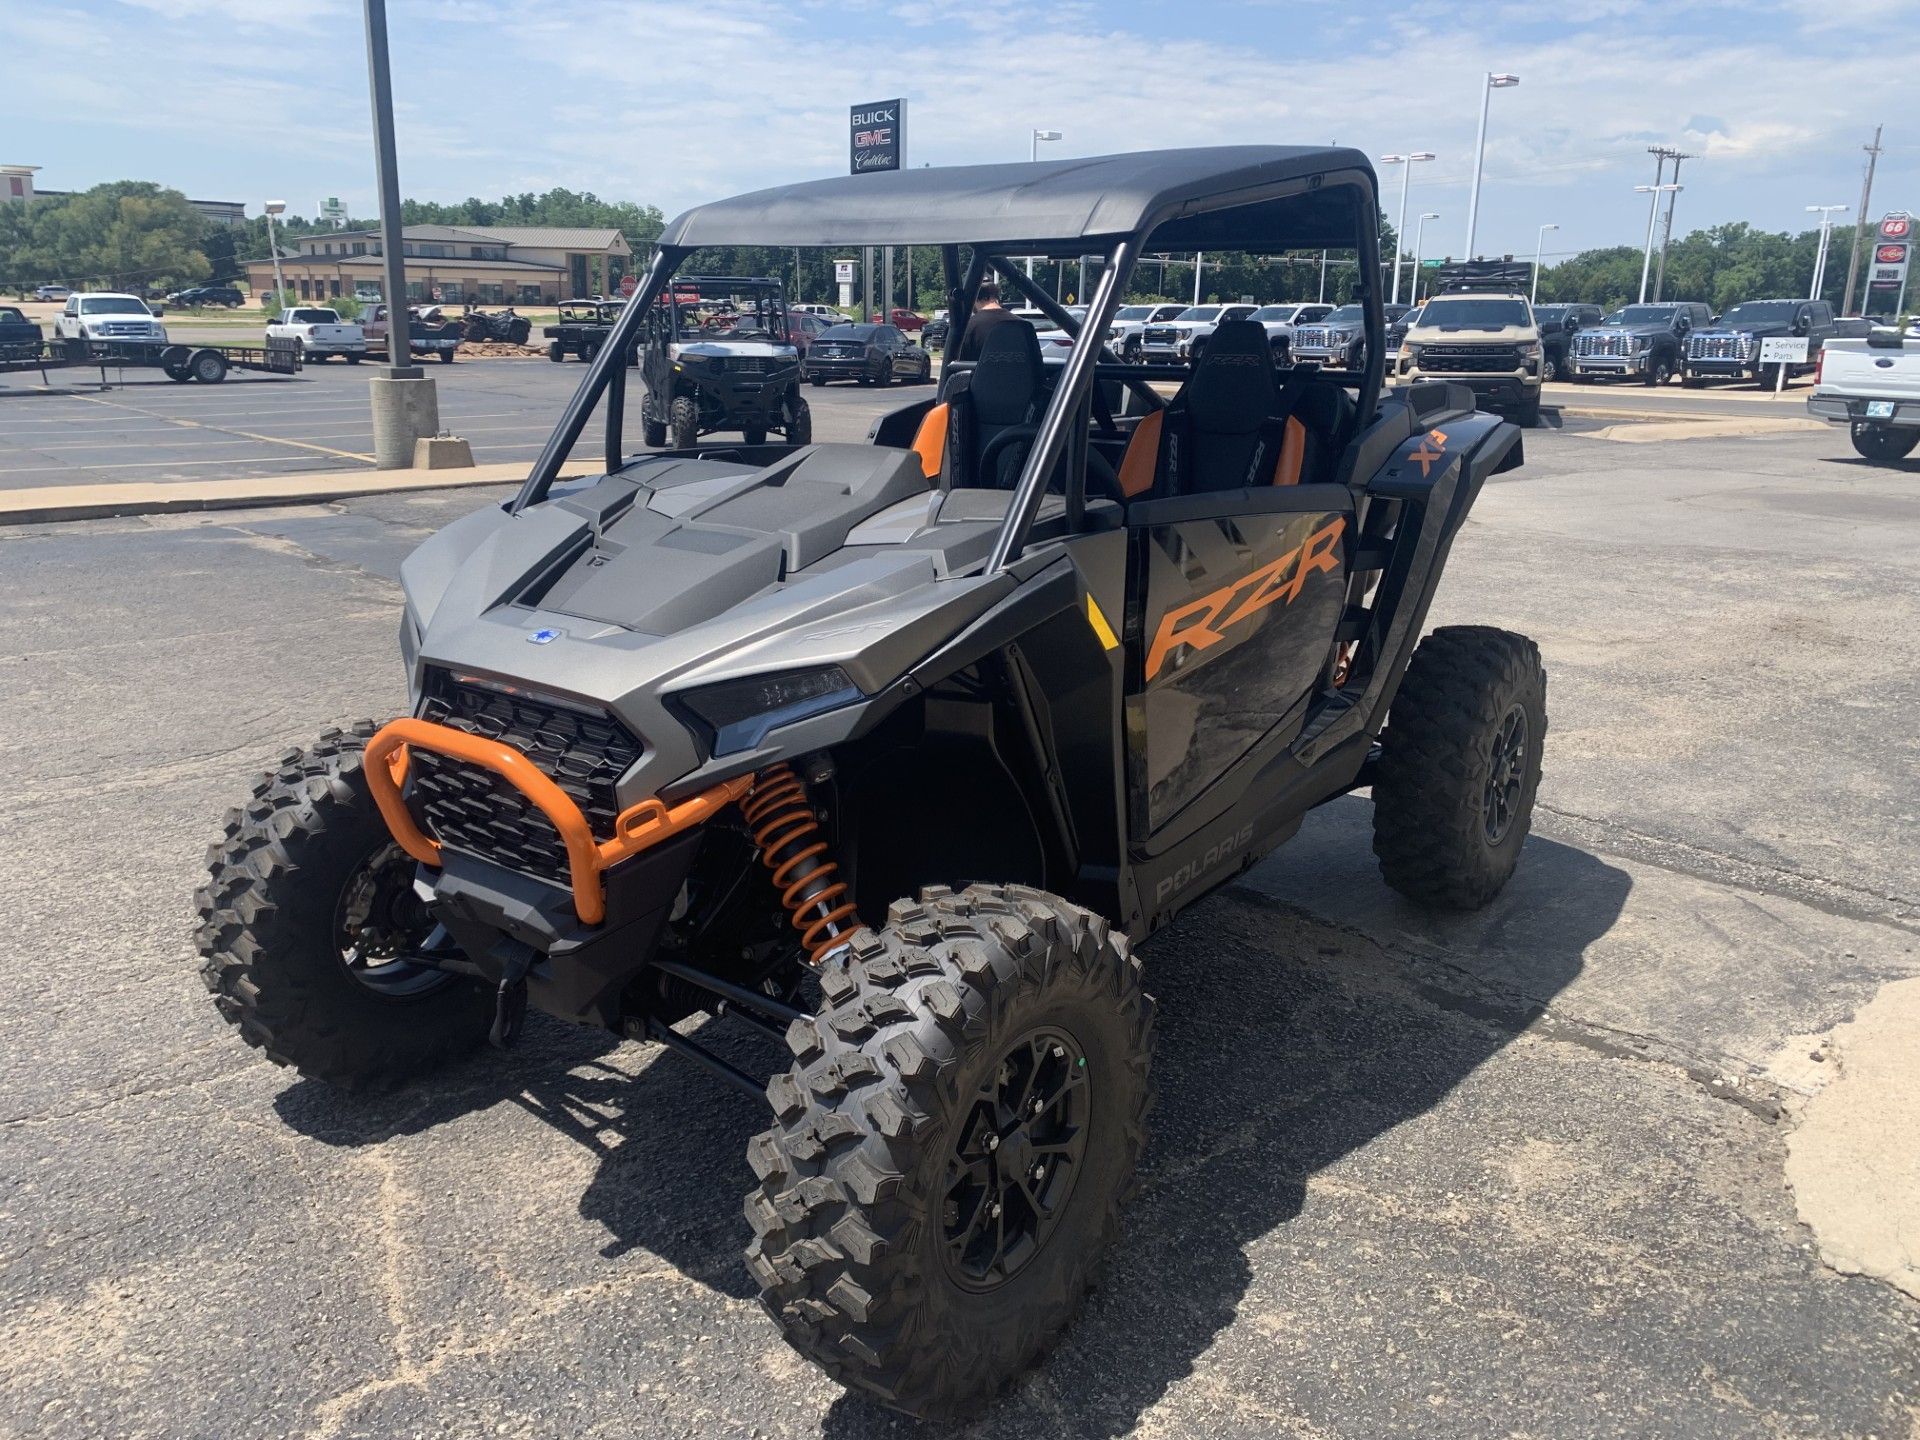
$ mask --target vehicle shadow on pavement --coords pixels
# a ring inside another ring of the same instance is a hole
[[[1521,1033],[1580,971],[1584,950],[1619,918],[1631,881],[1590,853],[1534,837],[1511,891],[1472,919],[1431,916],[1393,900],[1394,950],[1359,930],[1239,886],[1201,903],[1142,949],[1160,1013],[1155,1055],[1157,1099],[1139,1193],[1127,1210],[1123,1236],[1083,1314],[1051,1360],[967,1427],[970,1435],[1109,1437],[1127,1434],[1232,1326],[1256,1276],[1247,1251],[1301,1214],[1312,1178],[1384,1133],[1427,1112]],[[445,1090],[417,1086],[376,1106],[301,1081],[275,1102],[289,1126],[328,1144],[356,1147],[423,1130],[508,1100],[600,1156],[579,1213],[606,1228],[608,1260],[640,1248],[728,1297],[754,1296],[740,1257],[748,1234],[736,1202],[752,1184],[743,1148],[767,1120],[765,1105],[656,1050],[633,1065],[608,1063],[614,1037],[532,1022],[520,1049],[465,1065]],[[822,1434],[848,1439],[952,1430],[918,1426],[849,1393],[822,1415]],[[695,1034],[749,1073],[770,1073],[786,1059],[779,1043],[735,1025],[709,1021]],[[1317,882],[1379,887],[1370,855],[1343,840],[1338,853],[1309,861]],[[1274,1390],[1292,1392],[1315,1376],[1283,1374],[1287,1362],[1313,1367],[1314,1346],[1273,1344]],[[1468,937],[1498,953],[1485,967],[1468,956],[1412,959],[1401,948],[1444,953]],[[1286,1276],[1263,1275],[1265,1288],[1285,1287]]]

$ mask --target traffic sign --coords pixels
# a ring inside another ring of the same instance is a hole
[[[1444,265],[1445,261],[1438,258],[1429,258],[1421,261],[1421,268],[1426,269],[1439,269]]]
[[[637,281],[635,276],[631,273],[623,275],[619,283],[619,289],[622,297],[631,297],[637,289]]]

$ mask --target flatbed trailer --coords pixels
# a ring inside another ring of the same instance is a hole
[[[51,370],[100,367],[103,385],[108,369],[159,368],[175,382],[221,383],[231,368],[292,376],[304,367],[297,341],[270,337],[263,345],[189,345],[164,342],[57,339],[0,348],[0,374],[38,371],[43,381]]]

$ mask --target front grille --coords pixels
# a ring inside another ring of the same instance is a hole
[[[1322,350],[1330,348],[1331,338],[1329,330],[1324,327],[1295,327],[1292,338],[1292,344],[1295,351],[1306,349],[1317,349]]]
[[[1577,357],[1609,356],[1630,358],[1635,352],[1632,336],[1625,334],[1612,334],[1593,332],[1576,334],[1572,341],[1572,354]]]
[[[93,327],[97,334],[109,337],[134,337],[145,338],[153,332],[149,322],[137,321],[129,322],[107,322]]]
[[[1150,327],[1143,329],[1143,343],[1147,345],[1170,347],[1176,345],[1178,332],[1172,327]]]
[[[773,361],[766,357],[747,357],[729,356],[724,358],[724,369],[730,372],[762,374],[770,373],[773,368]]]
[[[511,694],[459,680],[444,671],[431,671],[420,717],[497,741],[523,753],[580,806],[597,840],[611,839],[618,810],[614,784],[642,755],[642,743],[612,717],[524,694]],[[427,750],[411,751],[409,804],[420,824],[441,843],[558,885],[567,886],[569,874],[565,848],[554,826],[519,790],[486,768]]]
[[[1422,371],[1430,373],[1466,373],[1517,370],[1522,365],[1518,349],[1511,345],[1447,345],[1427,344],[1420,351],[1417,362]]]
[[[1757,352],[1757,343],[1751,337],[1742,335],[1696,335],[1689,338],[1688,359],[1727,360],[1746,361]]]

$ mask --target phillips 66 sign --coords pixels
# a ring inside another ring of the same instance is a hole
[[[903,98],[855,105],[850,110],[850,174],[902,169],[907,101]]]

